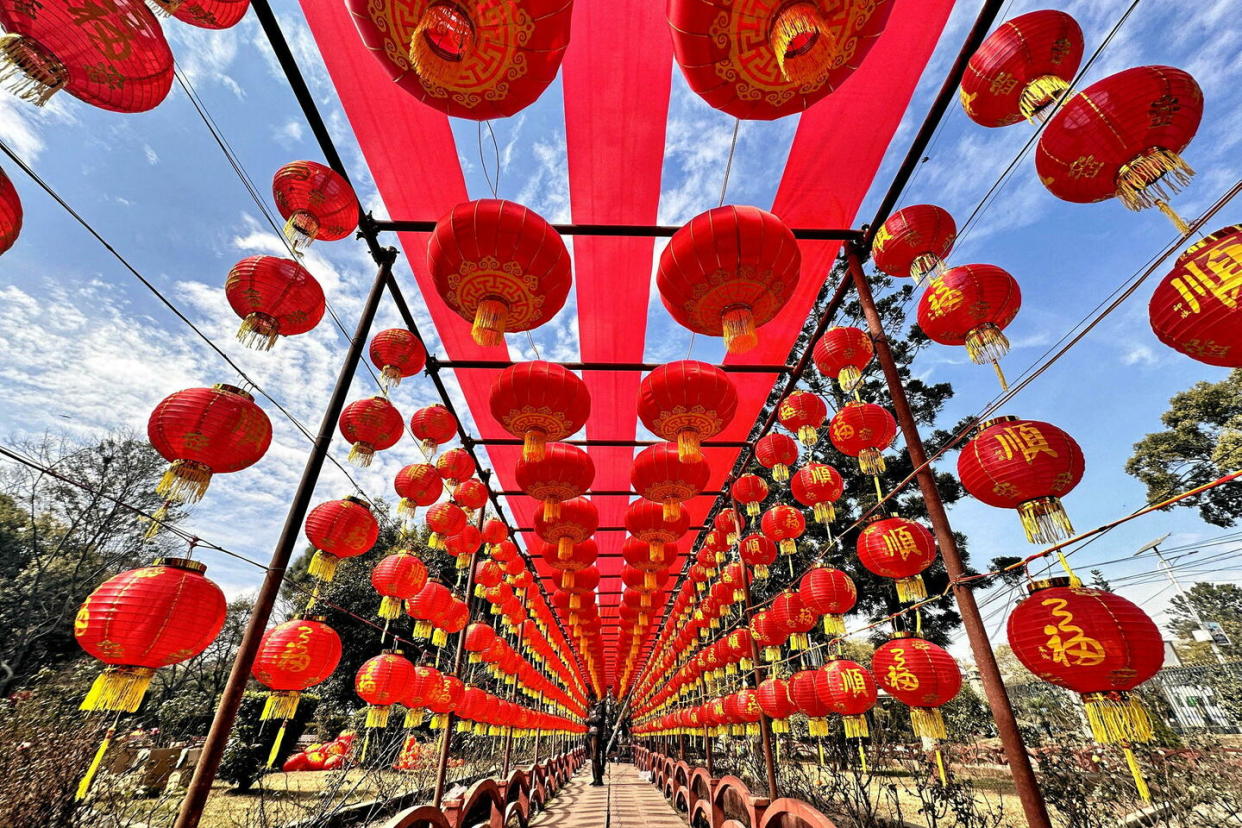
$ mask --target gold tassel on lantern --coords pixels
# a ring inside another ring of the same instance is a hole
[[[403,600],[390,596],[384,596],[381,600],[378,612],[379,617],[387,620],[391,620],[401,617],[403,610]]]
[[[827,525],[836,519],[835,505],[829,501],[824,501],[814,504],[813,509],[813,516],[816,521],[824,525]]]
[[[657,540],[653,540],[648,542],[648,547],[649,557],[652,562],[656,564],[662,564],[664,560],[665,545],[663,541]]]
[[[572,539],[568,537],[560,537],[557,542],[557,555],[558,561],[567,561],[572,555],[574,543]]]
[[[816,44],[822,24],[818,9],[811,2],[791,4],[782,10],[773,25],[769,38],[777,64],[783,78],[788,81],[804,83],[811,80],[825,68],[814,61],[791,61],[790,59],[807,53]],[[805,36],[806,40],[798,42]]]
[[[1153,737],[1153,728],[1147,712],[1137,700],[1123,693],[1092,693],[1084,696],[1084,707],[1095,741],[1103,744],[1151,741]]]
[[[0,35],[0,85],[21,99],[41,107],[49,100],[54,93],[65,86],[69,78],[68,71],[64,65],[38,43],[15,33]]]
[[[363,442],[356,442],[351,447],[347,460],[350,464],[362,467],[370,467],[376,450],[370,444]]]
[[[316,238],[319,228],[319,222],[316,216],[306,210],[295,210],[286,221],[282,232],[294,251],[298,251],[311,245]]]
[[[423,710],[415,708],[410,708],[406,710],[403,726],[408,729],[420,726],[424,723],[426,717]]]
[[[86,798],[95,777],[110,746],[115,735],[115,727],[110,727],[107,731],[96,752],[84,776],[80,781],[74,798],[79,801]]]
[[[754,517],[760,513],[760,505],[758,501],[754,501],[746,503],[746,512],[748,516]]]
[[[283,720],[292,718],[297,712],[301,694],[297,691],[269,691],[259,719],[263,721],[276,719]]]
[[[1054,75],[1043,75],[1032,80],[1024,88],[1019,98],[1019,112],[1029,123],[1036,125],[1041,119],[1041,113],[1051,104],[1059,100],[1069,88],[1068,83],[1061,77]]]
[[[877,476],[886,470],[885,462],[882,454],[878,449],[872,448],[864,448],[858,456],[860,468],[863,473],[874,476]]]
[[[823,616],[822,623],[823,629],[826,634],[833,635],[841,635],[845,633],[845,627],[842,615],[832,614],[827,614]]]
[[[266,763],[266,767],[271,768],[273,767],[280,754],[280,749],[286,733],[287,723],[287,719],[282,719],[281,723],[268,755]]]
[[[308,567],[307,572],[310,576],[324,582],[331,582],[335,577],[340,561],[337,557],[322,550],[316,550]]]
[[[212,470],[200,462],[179,459],[173,462],[163,475],[155,489],[158,494],[175,503],[194,503],[200,501],[207,490],[212,476]]]
[[[912,728],[917,737],[937,740],[943,740],[947,738],[943,717],[939,708],[932,708],[912,707],[910,711]]]
[[[96,678],[79,709],[86,711],[116,711],[134,713],[141,704],[155,671],[151,668],[139,667],[110,666]]]
[[[819,718],[808,718],[808,729],[809,735],[816,737],[820,737],[828,735],[829,729],[827,721]]]
[[[381,369],[379,383],[384,390],[388,390],[399,386],[402,379],[401,369],[393,365],[384,365]]]
[[[447,642],[447,631],[436,627],[432,633],[431,640],[434,647],[443,647]]]
[[[864,738],[870,735],[866,715],[848,715],[843,717],[844,733],[847,738]]]
[[[396,510],[399,515],[406,518],[413,519],[417,511],[418,506],[416,502],[402,497],[399,502]]]
[[[171,501],[164,501],[160,507],[155,511],[147,521],[148,525],[142,536],[144,540],[150,540],[157,536],[163,527],[163,522],[168,517]]]
[[[555,520],[559,518],[561,514],[561,506],[560,501],[552,500],[545,500],[543,503],[543,520],[548,521]]]
[[[751,350],[759,343],[753,313],[749,307],[742,306],[726,309],[721,317],[723,337],[727,351],[732,354],[740,354]]]
[[[546,432],[539,429],[528,429],[524,434],[522,459],[529,462],[544,460],[547,438]]]
[[[778,546],[779,550],[782,555],[790,556],[795,554],[796,550],[796,539],[788,538],[779,541]]]
[[[697,431],[693,429],[683,429],[677,433],[678,454],[679,460],[683,462],[695,462],[701,460],[700,437]]]
[[[1135,211],[1156,206],[1161,201],[1165,201],[1188,185],[1195,172],[1175,151],[1158,148],[1151,148],[1121,167],[1117,175],[1117,198],[1128,208]]]
[[[853,366],[845,366],[838,372],[837,379],[839,387],[847,393],[852,392],[861,379],[862,375],[861,371],[857,368]]]
[[[472,337],[478,345],[486,347],[501,346],[504,342],[504,334],[509,309],[507,304],[497,299],[489,298],[482,300],[477,306],[471,330]]]
[[[769,567],[766,565],[760,564],[753,567],[754,578],[761,580],[766,580],[770,576]]]
[[[798,439],[804,446],[811,447],[816,444],[818,437],[818,429],[814,426],[808,424],[799,427],[797,434]]]
[[[474,29],[470,21],[454,4],[436,3],[428,6],[411,37],[409,55],[410,64],[422,80],[441,86],[448,86],[462,71],[465,56],[472,48],[474,37]]]
[[[925,253],[913,259],[910,269],[910,276],[916,284],[921,284],[924,278],[930,273],[941,275],[947,271],[947,265],[941,258],[933,253]]]
[[[1071,537],[1075,531],[1059,499],[1055,497],[1043,497],[1021,503],[1017,508],[1028,540],[1033,543],[1046,544]]]
[[[971,360],[976,364],[996,363],[1009,351],[1010,343],[1000,328],[991,322],[987,322],[971,330],[965,336],[965,347]]]
[[[788,482],[790,475],[790,470],[788,465],[784,464],[777,464],[772,467],[772,475],[774,480],[778,482]]]
[[[924,581],[919,574],[906,578],[897,579],[895,583],[898,600],[904,603],[910,603],[923,600],[928,597]]]
[[[244,318],[235,337],[246,347],[256,350],[266,351],[271,349],[278,339],[280,334],[278,321],[270,315],[258,312],[252,312]]]
[[[369,729],[387,727],[391,708],[390,706],[368,706],[365,727]]]
[[[417,620],[414,625],[412,635],[417,639],[425,639],[431,632],[431,625],[429,621],[423,620]]]
[[[675,501],[667,501],[662,504],[662,516],[665,521],[675,521],[681,516],[681,507],[679,503]]]

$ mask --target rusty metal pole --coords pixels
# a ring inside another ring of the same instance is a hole
[[[465,660],[465,646],[466,632],[473,614],[473,591],[475,567],[481,545],[471,553],[466,572],[464,597],[468,610],[467,627],[458,632],[452,673],[460,679]],[[456,718],[452,710],[446,714],[438,760],[433,799],[433,806],[440,809],[443,798],[452,739],[452,733]],[[479,469],[480,480],[487,486],[489,482],[490,474],[489,470]],[[486,508],[480,508],[477,527],[482,528],[486,514]]]
[[[300,531],[359,361],[396,255],[396,249],[384,247],[378,260],[379,268],[368,294],[312,448],[258,593],[229,675],[191,780],[181,803],[173,828],[197,828],[237,715],[263,635],[280,591],[285,573],[294,549],[298,544]]]
[[[927,461],[926,452],[868,283],[863,271],[860,251],[850,243],[844,253],[875,348],[876,357],[882,369],[911,462],[917,470],[917,481],[948,573],[953,582],[953,592],[998,732],[1028,824],[1032,828],[1052,828],[1048,812],[1021,735],[972,590],[957,580],[967,573],[935,482],[934,471]]]
[[[708,731],[709,730],[705,725],[704,729],[705,759],[705,767],[710,777],[714,775],[713,746],[713,740]]]

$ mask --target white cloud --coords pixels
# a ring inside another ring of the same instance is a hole
[[[1127,366],[1140,365],[1148,366],[1153,365],[1158,361],[1152,348],[1145,344],[1139,343],[1133,343],[1126,347],[1121,359],[1122,363]]]
[[[143,149],[144,155],[148,163],[153,166],[159,164],[160,160],[159,156],[156,152],[150,145],[144,144]]]

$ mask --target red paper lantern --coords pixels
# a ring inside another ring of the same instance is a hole
[[[756,578],[765,580],[769,575],[768,567],[775,561],[777,554],[777,546],[771,539],[759,534],[751,534],[739,540],[739,554],[743,563],[751,567]]]
[[[60,88],[88,104],[107,110],[131,113],[149,111],[164,101],[173,81],[173,56],[157,19],[144,4],[135,0],[117,0],[82,8],[59,2],[31,6],[18,0],[0,1],[0,28],[7,33],[0,44],[0,80],[17,96],[41,107]]]
[[[761,526],[764,535],[777,544],[782,555],[793,555],[796,551],[796,540],[801,537],[805,530],[805,519],[799,510],[789,505],[779,504],[765,511],[761,519]]]
[[[10,249],[19,237],[23,221],[23,210],[20,198],[9,177],[0,168],[0,255]]]
[[[490,347],[504,345],[504,333],[532,330],[551,320],[562,309],[572,283],[569,253],[557,232],[542,217],[518,203],[497,199],[484,199],[459,204],[437,222],[428,244],[428,265],[438,293],[450,309],[472,324],[471,335],[477,344]]]
[[[469,512],[477,511],[487,503],[489,496],[487,486],[477,479],[470,478],[462,481],[453,488],[452,495],[454,502]]]
[[[769,433],[757,441],[755,452],[756,460],[762,465],[772,471],[773,479],[779,482],[788,481],[790,476],[790,466],[796,464],[799,454],[797,443],[787,435],[776,433]]]
[[[561,502],[586,494],[595,478],[595,467],[588,453],[577,447],[566,443],[553,442],[545,445],[542,459],[535,460],[518,459],[514,472],[517,485],[525,494],[543,502],[543,514],[548,519],[556,519]]]
[[[417,410],[410,420],[410,429],[415,438],[419,440],[422,450],[428,454],[433,454],[437,447],[448,442],[457,434],[458,424],[456,419],[446,407],[439,403]]]
[[[381,331],[372,338],[368,352],[371,362],[380,372],[380,382],[386,389],[399,385],[401,380],[421,372],[425,366],[427,355],[425,347],[422,342],[413,332],[403,328],[394,328]]]
[[[879,576],[894,579],[899,600],[906,602],[922,600],[928,596],[920,574],[935,561],[937,553],[935,541],[930,531],[917,522],[898,517],[891,517],[873,521],[859,533],[856,550],[860,561],[866,569]]]
[[[821,670],[801,670],[790,677],[788,685],[790,697],[800,712],[808,717],[809,736],[820,737],[828,735],[828,727],[825,719],[832,711],[827,702],[826,694],[821,696],[818,686],[823,684],[826,679]]]
[[[404,432],[404,421],[400,413],[386,397],[376,396],[353,402],[346,406],[340,417],[338,425],[341,434],[351,445],[348,462],[364,467],[370,466],[375,453],[390,448],[398,442]]]
[[[628,565],[621,568],[621,580],[627,588],[641,595],[652,595],[659,592],[664,588],[669,575],[667,569],[639,569]]]
[[[920,300],[917,317],[919,326],[928,337],[939,344],[955,346],[964,345],[972,361],[978,364],[995,363],[1009,351],[1009,342],[1002,331],[1014,318],[1021,305],[1021,292],[1015,279],[1001,268],[983,263],[953,267],[931,282]]]
[[[572,553],[573,546],[588,539],[598,529],[598,513],[594,504],[586,498],[577,497],[562,502],[559,514],[556,518],[544,518],[541,512],[535,515],[534,530],[536,535],[547,543],[556,545],[558,558],[564,559]]]
[[[456,448],[443,453],[436,461],[435,466],[440,477],[451,484],[456,485],[471,478],[475,471],[474,461],[469,452],[461,448]]]
[[[989,506],[1017,509],[1028,539],[1031,543],[1051,543],[1073,535],[1073,527],[1059,499],[1073,489],[1083,477],[1085,465],[1081,449],[1067,433],[1049,423],[1004,416],[979,423],[976,434],[960,453],[958,460],[958,475],[966,491]]]
[[[421,590],[406,602],[406,613],[415,619],[413,634],[415,638],[426,638],[431,632],[432,626],[438,622],[442,616],[452,608],[454,597],[447,587],[433,580],[428,580]]]
[[[514,364],[503,370],[492,386],[489,403],[492,415],[509,434],[523,439],[523,459],[538,460],[542,458],[545,442],[565,439],[583,427],[590,413],[591,403],[587,387],[581,379],[560,365],[541,361]]]
[[[786,589],[773,598],[770,611],[775,625],[789,636],[791,646],[796,650],[805,650],[809,645],[809,633],[816,625],[817,617],[813,611],[802,602],[798,591]]]
[[[894,634],[894,638],[877,649],[872,658],[871,667],[877,683],[891,695],[911,708],[911,721],[914,732],[920,738],[947,739],[942,714],[938,708],[954,698],[961,688],[962,676],[954,659],[941,647],[923,639],[899,632]]]
[[[638,413],[645,426],[662,439],[678,442],[679,458],[688,461],[701,459],[700,442],[719,433],[731,422],[737,408],[737,392],[728,376],[718,367],[690,359],[666,364],[655,369],[642,380],[639,391]]]
[[[427,568],[412,550],[403,550],[387,556],[377,564],[371,573],[371,584],[382,597],[378,613],[379,617],[386,619],[400,618],[403,607],[403,602],[412,598],[426,585],[428,578]]]
[[[736,543],[745,524],[745,520],[732,508],[725,508],[718,512],[714,520],[714,527],[725,535],[725,541],[728,546]]]
[[[1242,367],[1242,318],[1239,275],[1242,271],[1242,225],[1233,225],[1217,231],[1188,247],[1154,291],[1148,308],[1152,330],[1162,342],[1177,351],[1205,364],[1226,367]]]
[[[670,560],[666,547],[677,543],[688,529],[690,517],[686,511],[680,509],[676,517],[668,518],[665,511],[659,504],[643,499],[639,499],[629,503],[624,520],[626,530],[649,545],[652,560],[658,562]]]
[[[193,388],[171,394],[159,403],[150,416],[147,429],[150,443],[171,464],[155,490],[170,501],[194,503],[202,498],[214,474],[236,472],[251,466],[265,454],[271,442],[272,430],[267,416],[254,402],[250,394],[233,386],[220,384],[207,388]]]
[[[348,496],[339,500],[328,501],[315,506],[307,515],[304,532],[316,551],[306,571],[313,577],[323,581],[333,581],[340,560],[365,554],[375,545],[379,535],[379,525],[366,502],[356,496]]]
[[[807,1],[790,4],[766,0],[744,4],[735,0],[672,0],[667,8],[675,56],[690,87],[711,106],[741,119],[770,120],[803,111],[838,88],[859,66],[884,29],[893,3],[887,0]]]
[[[1151,722],[1141,705],[1128,693],[1160,671],[1164,660],[1164,647],[1159,629],[1137,605],[1112,593],[1071,583],[1069,579],[1057,578],[1031,585],[1031,595],[1016,607],[1008,619],[1007,635],[1015,656],[1040,679],[1082,694],[1094,738],[1100,743],[1146,741],[1152,737]]]
[[[564,572],[575,572],[587,568],[595,563],[598,555],[598,548],[594,540],[588,539],[572,545],[569,555],[564,558],[559,557],[555,546],[550,544],[539,552],[542,558],[551,568]]]
[[[276,172],[273,179],[273,197],[280,215],[286,219],[284,234],[295,250],[307,247],[315,240],[332,241],[342,239],[354,232],[358,227],[359,206],[352,187],[343,177],[327,166],[311,161],[295,161],[285,165]]]
[[[832,466],[818,463],[807,463],[793,476],[790,488],[793,497],[802,505],[812,507],[815,520],[825,526],[836,518],[834,502],[842,496],[844,489],[844,482],[840,474]]]
[[[700,494],[708,484],[711,473],[710,465],[704,459],[681,461],[678,447],[672,443],[661,443],[646,448],[635,457],[631,470],[631,483],[636,493],[647,500],[663,504],[665,519],[676,520],[682,511],[681,504]]]
[[[844,454],[858,458],[861,470],[866,474],[877,476],[886,469],[882,451],[890,446],[896,435],[896,424],[892,415],[884,408],[874,404],[853,401],[847,403],[835,414],[830,423],[829,436],[834,446]]]
[[[957,235],[956,223],[948,212],[936,205],[924,204],[906,207],[892,214],[883,224],[875,236],[872,253],[875,266],[890,276],[913,278],[917,285],[928,273],[944,271],[944,260],[952,249]]]
[[[817,565],[806,573],[799,583],[799,595],[804,605],[817,615],[822,616],[824,632],[833,635],[842,635],[845,631],[842,616],[853,609],[857,600],[857,589],[848,575],[840,570],[829,566]]]
[[[1125,70],[1096,82],[1059,107],[1040,136],[1035,155],[1036,170],[1043,185],[1058,198],[1075,203],[1092,203],[1116,197],[1130,210],[1156,206],[1172,218],[1184,234],[1190,231],[1168,206],[1167,199],[1188,184],[1193,172],[1180,155],[1197,131],[1203,112],[1202,92],[1192,76],[1181,70],[1166,66],[1144,66]]]
[[[398,514],[412,516],[418,506],[426,507],[433,505],[440,497],[443,492],[443,480],[435,466],[424,463],[405,466],[397,474],[394,481],[394,489],[401,499],[397,508]]]
[[[322,683],[333,673],[341,659],[342,645],[338,634],[324,622],[324,617],[300,616],[264,631],[251,671],[254,678],[270,690],[260,720],[288,720],[295,715],[302,691]]]
[[[220,589],[203,575],[207,567],[197,561],[166,557],[151,565],[123,572],[102,583],[83,602],[74,621],[74,634],[79,645],[90,655],[108,665],[87,694],[81,709],[136,712],[156,669],[182,662],[199,654],[214,641],[225,621],[226,601]]]
[[[225,293],[232,309],[243,321],[236,337],[247,346],[259,350],[269,350],[280,336],[290,336],[308,332],[318,324],[325,310],[325,301],[322,289],[313,276],[297,262],[290,259],[259,255],[245,258],[232,267],[226,280]]]
[[[581,596],[593,593],[598,586],[600,578],[600,573],[594,565],[574,572],[566,572],[561,575],[560,590],[569,595],[568,608],[572,610],[577,610],[583,607]]]
[[[819,430],[827,416],[827,409],[823,400],[815,394],[804,391],[794,391],[783,400],[777,409],[778,419],[782,426],[796,435],[802,444],[809,447],[816,443]]]
[[[1004,127],[1025,119],[1034,123],[1039,114],[1063,96],[1078,69],[1084,50],[1082,30],[1072,16],[1057,10],[1045,9],[1018,16],[1002,24],[988,36],[968,62],[960,87],[960,100],[967,115],[975,122],[986,127]]]
[[[240,22],[249,7],[249,0],[151,0],[160,8],[182,22],[204,29],[219,30],[230,28]]]
[[[379,60],[394,83],[420,101],[451,116],[481,121],[510,117],[535,101],[554,79],[569,41],[572,3],[559,0],[515,0],[501,4],[470,0],[444,4],[427,0],[349,0],[349,11],[364,45]]]
[[[854,391],[861,379],[863,371],[873,357],[874,349],[870,338],[867,333],[856,327],[832,327],[817,341],[813,349],[813,360],[821,374],[829,378],[835,378],[843,391],[850,392]]]
[[[404,700],[409,683],[414,679],[414,665],[397,650],[387,651],[370,659],[362,664],[355,676],[355,692],[368,705],[365,726],[369,728],[383,728],[387,726],[391,706]]]
[[[434,505],[427,511],[425,521],[432,534],[428,537],[428,545],[434,549],[444,549],[444,539],[462,531],[467,526],[467,519],[463,510],[458,506],[450,502],[442,502]]]
[[[870,672],[856,662],[838,657],[828,661],[820,672],[814,686],[821,699],[831,712],[842,715],[845,737],[850,738],[863,738],[870,735],[866,713],[874,707],[878,696],[876,683]]]
[[[477,622],[471,624],[467,627],[464,643],[464,649],[469,655],[467,660],[471,663],[478,663],[482,661],[482,654],[492,648],[498,640],[495,630],[489,625]]]
[[[767,497],[769,492],[767,484],[758,476],[751,474],[746,474],[739,477],[730,488],[730,494],[733,499],[745,507],[747,515],[754,516],[759,514],[762,501]]]
[[[469,569],[471,559],[475,556],[482,544],[482,534],[479,528],[472,523],[466,522],[460,529],[442,538],[443,548],[447,554],[456,558],[456,569]]]
[[[783,624],[777,623],[777,619],[770,610],[762,610],[753,614],[750,626],[752,636],[757,645],[762,646],[764,659],[769,662],[777,662],[781,657],[780,648],[788,640],[789,634]]]
[[[406,694],[401,703],[407,708],[404,725],[408,728],[417,727],[423,723],[424,714],[421,708],[427,708],[436,703],[445,692],[444,675],[434,667],[417,664],[414,668],[414,675],[406,689]]]
[[[787,302],[798,282],[802,257],[792,232],[777,216],[753,206],[720,206],[695,217],[674,234],[661,255],[657,276],[657,286],[666,309],[680,325],[698,334],[723,337],[729,353],[744,353],[759,344],[756,328],[772,320]]]
[[[483,541],[489,545],[489,548],[493,549],[499,544],[507,540],[509,536],[509,530],[506,524],[501,520],[494,518],[490,518],[484,524],[482,531]]]

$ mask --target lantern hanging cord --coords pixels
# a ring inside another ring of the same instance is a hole
[[[174,66],[175,77],[203,123],[247,192],[279,241],[287,251],[290,259],[301,260],[302,253],[295,251],[283,231],[281,224],[277,222],[245,167],[189,80],[178,67]],[[325,309],[340,333],[349,341],[352,337],[341,321],[330,301],[325,297]],[[367,361],[363,360],[359,362],[368,372],[381,392],[385,390],[373,368]]]
[[[736,117],[733,130],[724,173],[718,206],[723,206],[725,202],[726,197],[736,150],[738,144],[741,119]]]
[[[168,523],[153,514],[81,481],[63,474],[48,466],[4,445],[0,445],[0,455],[68,485],[72,486],[129,511],[141,519],[161,525],[163,530],[184,540],[192,548],[207,548],[266,572],[271,571],[269,566],[215,543],[208,541]],[[315,589],[293,579],[287,574],[282,574],[281,581],[306,597],[316,597],[316,602],[383,633],[384,627],[378,623],[315,595]],[[422,643],[390,633],[395,641],[412,646],[422,647]],[[549,635],[549,643],[564,651],[568,645],[567,640],[553,641]],[[564,685],[559,677],[545,671],[544,676],[555,683]],[[541,669],[532,663],[536,670]]]
[[[498,143],[490,120],[476,122],[477,130],[477,144],[480,166],[484,177],[493,198],[499,198],[498,193],[500,181],[501,165],[501,158]],[[495,160],[495,181],[490,174],[484,154],[483,145],[483,127],[485,122],[492,142]]]
[[[49,184],[12,150],[6,142],[0,139],[0,150],[55,201],[135,278],[155,296],[174,316],[188,327],[238,375],[241,380],[252,388],[280,412],[310,443],[314,444],[316,438],[303,423],[253,379],[218,345],[206,334],[150,281],[145,277]],[[325,456],[347,479],[357,492],[369,501],[373,500],[361,487],[351,473],[342,463],[329,453]]]

